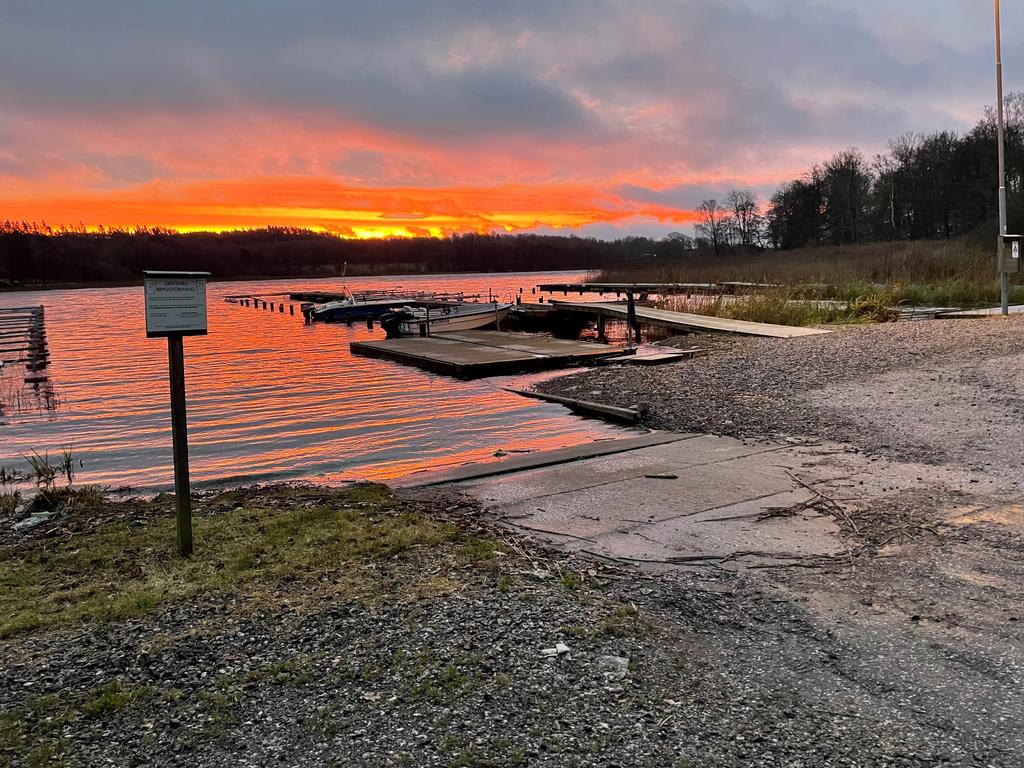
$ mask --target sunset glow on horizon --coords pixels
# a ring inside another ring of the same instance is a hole
[[[923,0],[909,0],[896,11],[879,0],[868,0],[853,10],[838,0],[722,4],[644,0],[630,5],[574,0],[556,6],[531,0],[502,7],[451,0],[436,3],[342,4],[306,0],[300,10],[219,0],[195,8],[101,0],[90,4],[8,1],[0,9],[0,71],[13,74],[0,82],[0,219],[86,229],[158,227],[187,231],[286,226],[328,231],[344,237],[443,236],[463,232],[557,232],[610,237],[689,230],[702,199],[724,198],[732,188],[752,188],[764,203],[778,185],[847,146],[859,146],[869,157],[894,136],[913,130],[965,129],[989,98],[989,28],[967,3],[939,11]],[[1011,40],[1005,55],[1008,73],[1024,52]],[[891,31],[913,23],[918,47]],[[725,39],[743,56],[722,55]]]
[[[173,185],[152,184],[136,189],[8,201],[3,206],[7,220],[44,224],[52,228],[83,227],[88,231],[161,227],[181,232],[242,230],[277,226],[310,229],[349,238],[408,237],[443,237],[459,233],[513,233],[538,230],[573,231],[592,224],[616,224],[642,218],[678,227],[690,226],[695,218],[693,212],[649,204],[633,205],[613,195],[603,195],[584,185],[553,184],[542,186],[507,185],[487,188],[372,188],[343,186],[330,179],[261,178]]]

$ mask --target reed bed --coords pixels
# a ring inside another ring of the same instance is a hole
[[[659,307],[674,311],[757,322],[794,326],[895,321],[901,316],[898,307],[887,296],[864,296],[852,301],[842,301],[807,297],[800,289],[778,288],[759,293],[741,296],[717,295],[700,295],[665,297],[657,303]]]
[[[709,282],[742,281],[783,285],[797,298],[855,301],[867,297],[877,297],[895,304],[967,307],[998,303],[1000,297],[995,266],[995,249],[970,239],[955,240],[878,243],[776,252],[734,254],[718,257],[696,256],[634,268],[620,268],[603,271],[595,279],[610,282]],[[1018,275],[1011,277],[1011,302],[1024,304],[1024,288]]]

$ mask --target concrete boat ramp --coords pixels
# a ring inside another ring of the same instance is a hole
[[[836,518],[822,505],[815,484],[837,478],[836,469],[827,465],[834,451],[788,444],[749,444],[730,438],[707,435],[654,433],[642,436],[517,457],[513,462],[472,465],[432,475],[410,476],[396,484],[408,493],[458,492],[477,499],[498,521],[552,545],[598,558],[655,568],[716,566],[731,569],[799,564],[808,560],[834,558],[847,552]]]

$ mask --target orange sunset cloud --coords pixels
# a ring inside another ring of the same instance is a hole
[[[216,231],[274,226],[308,227],[348,237],[443,236],[459,232],[515,232],[544,227],[557,230],[643,219],[681,226],[693,222],[693,213],[660,205],[634,203],[582,184],[506,185],[491,187],[388,188],[347,186],[328,179],[302,178],[258,178],[184,183],[155,182],[122,190],[6,200],[3,210],[13,220],[45,220],[50,226],[77,225],[114,227],[161,226],[183,231]]]

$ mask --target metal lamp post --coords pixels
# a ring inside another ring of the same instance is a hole
[[[1004,120],[1004,109],[1001,52],[1001,23],[1000,0],[994,0],[996,44],[997,121],[998,166],[999,186],[998,191],[999,225],[998,250],[997,254],[1001,300],[1001,310],[1003,315],[1008,315],[1008,276],[1004,266],[1004,252],[1005,246],[1004,237],[1007,233],[1007,215],[1005,177]]]

